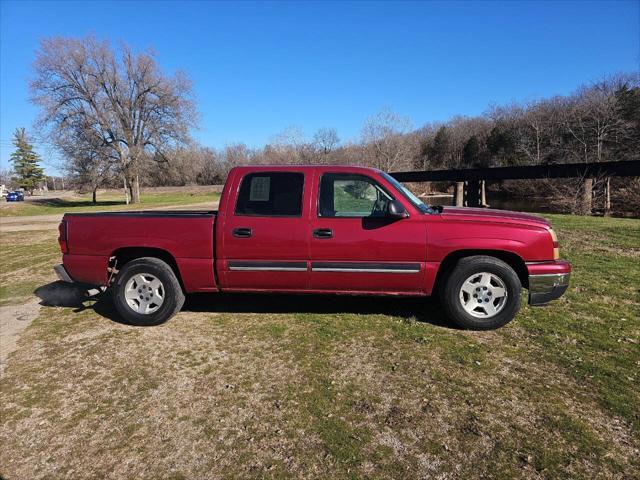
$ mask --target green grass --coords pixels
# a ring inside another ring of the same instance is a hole
[[[187,192],[155,193],[143,193],[141,195],[141,203],[126,205],[121,195],[108,194],[99,196],[97,204],[93,204],[89,194],[85,194],[67,198],[52,198],[32,199],[28,201],[12,204],[10,208],[0,208],[0,217],[13,216],[25,216],[82,212],[120,210],[130,210],[185,205],[196,203],[211,202],[212,204],[218,200],[220,194],[212,192],[205,192],[191,193]]]
[[[185,311],[161,327],[135,328],[116,322],[107,302],[86,302],[87,309],[44,308],[23,335],[0,381],[3,397],[0,407],[0,474],[9,478],[112,477],[161,478],[302,478],[638,478],[640,466],[640,220],[548,215],[559,235],[562,255],[573,264],[571,287],[563,298],[544,308],[524,307],[511,324],[492,332],[466,332],[443,325],[438,303],[417,300],[239,296],[227,299],[212,295],[190,300]],[[23,246],[4,245],[2,287],[14,293],[1,299],[11,304],[25,299],[6,281],[32,264],[43,265],[56,257],[55,237],[38,236]]]
[[[52,278],[53,273],[52,268],[56,263],[60,263],[61,255],[57,240],[57,232],[49,230],[29,231],[26,235],[22,233],[16,234],[0,234],[0,249],[2,253],[0,257],[0,306],[21,303],[33,297],[33,293],[36,288],[46,282],[47,278]]]
[[[562,255],[572,262],[573,269],[571,287],[561,302],[568,307],[560,313],[551,309],[527,311],[521,320],[540,347],[542,354],[569,371],[578,382],[587,382],[594,388],[601,405],[626,419],[640,430],[639,398],[638,394],[640,351],[640,221],[631,219],[592,218],[555,215],[550,217],[560,236]]]

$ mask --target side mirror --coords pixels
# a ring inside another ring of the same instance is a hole
[[[397,200],[393,200],[389,202],[387,216],[391,218],[403,218],[408,217],[408,213],[402,203]]]

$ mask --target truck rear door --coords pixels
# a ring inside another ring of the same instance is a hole
[[[241,169],[237,170],[234,177],[229,179],[232,183],[222,225],[218,228],[219,236],[218,266],[223,290],[303,290],[308,288],[309,237],[308,232],[309,202],[305,202],[310,186],[311,170],[289,168],[285,170]]]

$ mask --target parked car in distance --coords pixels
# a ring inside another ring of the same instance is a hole
[[[13,192],[8,192],[6,195],[6,201],[9,202],[13,202],[24,201],[24,193],[21,191],[11,191]]]
[[[247,166],[230,170],[217,211],[150,211],[65,214],[59,228],[59,241],[64,263],[54,268],[62,280],[110,287],[117,312],[131,323],[144,325],[161,324],[180,310],[188,292],[262,292],[410,296],[438,295],[449,318],[463,328],[494,329],[512,320],[520,308],[521,288],[528,288],[530,305],[542,305],[561,296],[568,287],[571,265],[559,259],[558,240],[547,219],[528,214],[484,209],[428,206],[387,173],[372,168],[343,166]]]

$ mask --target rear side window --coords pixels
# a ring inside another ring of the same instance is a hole
[[[282,172],[261,172],[246,175],[243,179],[240,188],[235,211],[235,215],[264,216],[301,216],[304,179],[304,173]]]

